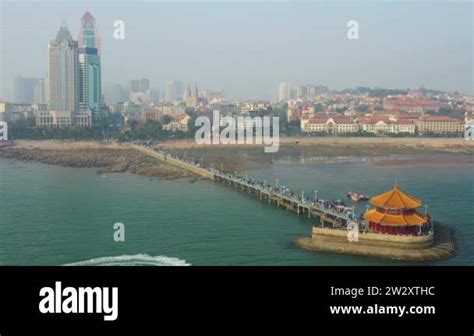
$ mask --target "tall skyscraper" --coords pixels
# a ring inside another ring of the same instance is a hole
[[[83,48],[87,46],[91,47],[94,46],[98,51],[100,56],[101,50],[101,42],[100,37],[97,32],[97,28],[96,21],[92,14],[88,11],[86,11],[81,19],[79,29],[77,36],[78,44],[79,48]],[[90,23],[87,26],[86,23]]]
[[[89,11],[86,11],[80,21],[80,26],[78,35],[79,55],[79,76],[80,80],[79,107],[80,111],[91,111],[94,120],[100,119],[100,107],[102,95],[101,70],[101,66],[99,50],[99,39],[96,28],[96,20]]]
[[[279,86],[279,101],[284,101],[290,99],[290,88],[288,83],[282,82]]]
[[[71,124],[72,114],[78,111],[79,99],[79,85],[78,52],[78,46],[76,41],[74,41],[67,27],[63,24],[58,33],[55,40],[52,40],[49,45],[49,80],[50,110],[61,114],[63,118],[69,118],[69,122],[65,119],[61,125]]]

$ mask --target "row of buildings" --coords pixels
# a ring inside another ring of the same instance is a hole
[[[402,118],[372,117],[354,118],[338,114],[322,114],[316,116],[306,117],[302,117],[300,125],[302,133],[323,133],[332,135],[343,134],[357,133],[361,131],[378,135],[383,134],[403,134],[412,135],[417,134],[421,135],[426,134],[460,134],[464,132],[465,128],[465,123],[457,119],[447,116],[436,116],[426,115],[414,120],[410,118]]]
[[[292,98],[281,101],[280,105],[286,108],[288,122],[299,122],[301,132],[308,133],[342,134],[363,132],[377,134],[435,134],[458,135],[466,131],[467,125],[473,120],[474,112],[474,98],[465,95],[421,89],[391,94],[387,93],[388,90],[369,90],[326,91],[298,98]]]

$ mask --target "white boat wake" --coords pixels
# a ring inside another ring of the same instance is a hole
[[[163,256],[151,256],[147,254],[137,254],[135,255],[128,255],[116,256],[102,257],[66,264],[63,266],[188,266],[192,265],[183,260],[178,258]]]

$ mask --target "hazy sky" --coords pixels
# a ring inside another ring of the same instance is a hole
[[[163,89],[167,79],[196,83],[200,89],[223,89],[233,98],[276,98],[278,84],[284,80],[291,84],[310,83],[325,85],[337,89],[359,86],[398,88],[411,88],[424,87],[473,93],[473,6],[471,1],[459,2],[366,1],[334,2],[299,1],[295,2],[237,2],[215,1],[211,2],[189,1],[181,3],[106,1],[29,1],[1,1],[1,76],[0,99],[12,99],[14,78],[18,75],[29,77],[43,77],[47,71],[47,49],[49,41],[54,38],[64,19],[74,37],[77,33],[79,21],[85,10],[89,9],[97,20],[102,41],[103,86],[126,82],[131,78],[148,77],[153,87]],[[360,23],[359,40],[347,40],[347,22],[353,19]],[[125,40],[114,40],[113,35],[113,22],[119,19],[125,22]]]

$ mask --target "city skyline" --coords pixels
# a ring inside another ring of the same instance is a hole
[[[113,7],[106,3],[97,3],[92,6],[76,3],[50,5],[24,2],[19,3],[3,2],[2,6],[3,38],[1,99],[12,100],[14,93],[13,84],[16,77],[42,77],[46,74],[44,44],[38,48],[37,44],[45,34],[51,35],[64,17],[74,37],[80,28],[76,26],[77,17],[89,9],[97,19],[102,40],[101,53],[103,73],[103,88],[125,83],[134,78],[148,77],[151,87],[166,92],[166,82],[196,83],[201,88],[224,89],[229,97],[239,99],[276,99],[280,82],[287,82],[292,86],[309,83],[326,85],[334,90],[360,86],[394,88],[413,88],[424,87],[472,94],[472,33],[470,29],[469,3],[459,3],[449,7],[442,3],[426,4],[385,4],[383,13],[375,4],[345,4],[336,10],[331,5],[311,4],[276,4],[272,7],[264,4],[215,4],[209,15],[214,19],[208,22],[199,18],[210,8],[208,4],[192,4],[170,5],[155,3],[142,4],[133,8],[125,2]],[[346,39],[346,23],[351,18],[360,18],[361,40],[353,41]],[[265,15],[273,18],[265,23],[252,23],[250,28],[240,24],[239,17],[251,7],[250,19]],[[125,21],[126,40],[113,40],[113,22],[118,19]],[[38,9],[38,16],[20,24],[13,19],[30,7]],[[184,27],[180,27],[166,16],[173,13],[185,20]],[[396,24],[396,15],[406,16],[403,27]],[[25,35],[33,37],[27,47],[15,41],[24,41]],[[438,27],[438,19],[448,23],[442,29]],[[311,18],[306,13],[310,8],[315,10]],[[29,55],[33,56],[35,62],[27,61]],[[430,14],[421,16],[422,10]],[[303,20],[293,20],[300,16]]]

